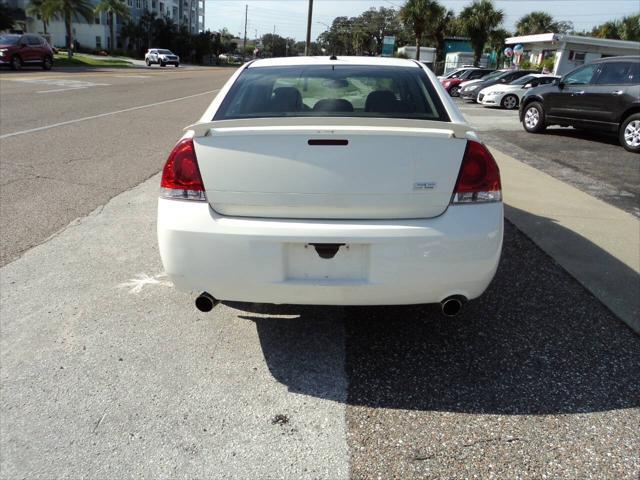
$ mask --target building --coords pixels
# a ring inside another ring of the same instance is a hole
[[[533,65],[540,65],[546,58],[554,58],[553,75],[562,75],[583,64],[605,57],[625,55],[640,55],[640,42],[606,39],[565,34],[546,33],[544,34],[530,35],[506,38],[505,44],[511,47],[521,43],[525,50],[523,58],[528,59]]]
[[[156,13],[157,17],[171,18],[175,23],[187,25],[192,35],[204,31],[204,20],[205,4],[204,0],[121,0],[127,2],[131,13],[131,21],[137,23],[146,11]],[[51,45],[58,47],[63,47],[67,44],[65,24],[60,18],[50,22],[47,27],[47,34],[44,35],[44,27],[41,19],[29,16],[26,12],[30,0],[0,0],[0,2],[8,5],[15,12],[13,32],[22,33],[38,33],[45,36]],[[96,14],[93,24],[81,18],[73,20],[73,31],[74,39],[80,47],[98,50],[104,49],[112,50],[107,14]],[[122,48],[120,37],[121,20],[116,17],[116,48]],[[89,0],[92,4],[96,5],[100,0]]]

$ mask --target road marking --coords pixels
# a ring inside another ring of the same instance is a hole
[[[216,93],[221,89],[218,89],[176,98],[129,108],[80,118],[44,126],[26,130],[0,135],[0,140],[3,139],[16,136],[40,131],[67,125],[104,117],[152,107],[171,103],[214,93]]]
[[[113,75],[114,78],[136,78],[141,79],[146,78],[150,78],[150,76],[148,75]]]
[[[67,91],[78,90],[88,88],[86,87],[72,87],[70,88],[55,89],[51,90],[37,91],[36,93],[40,94],[44,93],[48,93],[61,92]]]
[[[54,78],[49,79],[38,79],[20,80],[21,82],[26,83],[39,85],[54,86],[69,88],[83,88],[97,86],[108,86],[111,84],[104,83],[100,83],[84,81],[76,80],[70,80]]]
[[[150,276],[144,273],[142,273],[126,282],[119,284],[117,288],[130,288],[129,293],[134,294],[139,294],[145,286],[155,285],[169,287],[173,286],[172,282],[165,280],[167,276],[166,273],[162,273],[152,276]]]

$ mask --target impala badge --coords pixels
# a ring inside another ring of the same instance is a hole
[[[413,186],[413,190],[431,190],[435,188],[437,184],[436,182],[415,182]]]

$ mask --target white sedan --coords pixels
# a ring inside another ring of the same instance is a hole
[[[520,101],[527,90],[537,86],[551,83],[560,77],[543,74],[531,74],[522,77],[508,84],[496,84],[481,90],[478,95],[478,103],[487,106],[499,106],[506,109],[511,110],[518,108]]]
[[[480,296],[491,282],[499,263],[503,234],[503,210],[499,169],[490,152],[478,139],[430,70],[415,61],[366,57],[291,57],[252,61],[236,71],[197,123],[189,126],[167,159],[162,175],[158,214],[158,244],[166,273],[178,289],[197,294],[196,307],[209,312],[220,300],[282,304],[361,305],[439,303],[446,315],[456,315],[466,301]]]

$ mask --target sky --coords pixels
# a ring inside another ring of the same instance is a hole
[[[275,27],[276,34],[301,40],[305,40],[308,0],[205,0],[205,29],[216,31],[226,27],[232,34],[242,38],[244,33],[245,5],[248,5],[247,37],[251,39],[266,33],[273,33]],[[512,32],[518,19],[525,14],[535,10],[543,10],[553,15],[556,20],[573,21],[575,30],[589,30],[594,26],[609,20],[638,13],[640,9],[640,0],[493,0],[496,7],[503,10],[505,14],[504,28]],[[356,16],[372,7],[401,7],[404,0],[314,0],[314,10],[312,30],[312,40],[328,28],[324,24],[329,25],[336,16]],[[473,0],[440,0],[440,3],[458,13]]]

